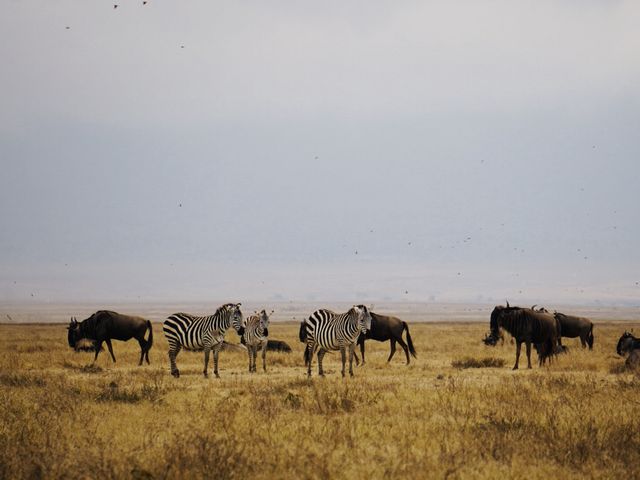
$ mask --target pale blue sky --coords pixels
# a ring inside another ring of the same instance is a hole
[[[0,266],[0,302],[35,301],[162,299],[352,300],[358,298],[421,301],[489,301],[506,298],[525,301],[640,303],[639,205],[640,161],[640,6],[635,2],[238,2],[150,0],[144,7],[141,2],[67,1],[6,1],[0,21],[0,61],[3,67],[0,95]]]

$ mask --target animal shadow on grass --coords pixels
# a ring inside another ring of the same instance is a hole
[[[502,358],[490,357],[486,357],[478,359],[471,357],[466,357],[461,359],[455,360],[451,362],[452,367],[459,369],[478,368],[501,368],[505,366],[506,361]]]
[[[66,369],[73,370],[82,373],[90,373],[88,374],[103,373],[103,368],[97,365],[93,364],[81,365],[77,365],[67,361],[64,361],[63,366]]]

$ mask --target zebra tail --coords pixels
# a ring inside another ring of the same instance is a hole
[[[300,325],[299,336],[300,343],[301,342],[306,342],[307,335],[306,326],[306,322],[304,321],[302,321]]]
[[[149,335],[147,341],[147,350],[151,348],[153,344],[153,332],[152,325],[151,321],[147,320],[147,327],[149,331]]]
[[[414,347],[407,322],[403,321],[403,327],[406,332],[407,346],[408,344],[409,351],[411,355],[415,358],[417,358],[416,352]]]

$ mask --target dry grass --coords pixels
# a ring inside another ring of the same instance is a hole
[[[313,377],[307,380],[302,361],[302,346],[297,340],[297,324],[272,324],[270,334],[289,343],[295,350],[290,354],[268,352],[268,373],[249,374],[247,355],[241,352],[221,352],[220,361],[221,380],[202,378],[202,353],[179,353],[180,380],[169,376],[166,344],[159,326],[155,325],[155,344],[150,354],[152,366],[136,367],[140,352],[136,343],[113,343],[118,363],[113,366],[107,352],[101,353],[96,366],[89,366],[94,353],[75,353],[67,347],[65,326],[0,326],[0,478],[53,477],[86,478],[272,478],[375,478],[408,476],[422,478],[531,478],[628,477],[640,460],[639,376],[619,366],[625,362],[614,353],[618,334],[632,325],[598,324],[594,352],[584,351],[570,340],[571,353],[558,357],[550,366],[512,372],[515,346],[489,348],[481,343],[487,324],[412,324],[411,331],[420,358],[406,368],[401,349],[387,366],[388,344],[368,343],[367,366],[356,368],[356,378],[341,379],[338,354],[325,357],[326,378]],[[234,332],[228,338],[237,342]]]

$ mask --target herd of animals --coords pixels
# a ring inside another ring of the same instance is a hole
[[[360,363],[355,346],[359,345],[363,365],[365,361],[365,340],[390,341],[389,362],[394,357],[397,342],[405,352],[407,366],[411,356],[417,357],[407,322],[396,317],[376,314],[364,305],[355,305],[344,314],[325,309],[317,310],[300,324],[299,339],[304,345],[304,360],[308,375],[311,376],[313,356],[317,354],[319,376],[324,376],[322,361],[327,352],[340,351],[342,364],[341,374],[344,378],[348,354],[349,374],[353,377],[353,362]],[[261,351],[263,371],[267,371],[266,350],[291,352],[291,348],[284,342],[269,339],[269,314],[264,310],[243,318],[240,303],[228,303],[221,306],[211,316],[196,316],[185,313],[177,313],[170,316],[163,322],[163,330],[169,346],[169,359],[171,374],[176,377],[181,376],[175,360],[181,350],[204,351],[204,377],[208,376],[210,355],[213,351],[214,376],[219,377],[218,362],[221,349],[232,346],[224,340],[227,330],[233,328],[239,335],[249,357],[249,372],[256,372],[257,352]],[[490,328],[483,341],[486,345],[494,346],[500,341],[504,343],[504,331],[510,333],[516,344],[516,360],[513,369],[518,369],[522,343],[526,345],[527,365],[531,369],[531,347],[536,348],[540,365],[568,348],[562,345],[562,337],[579,338],[583,348],[592,349],[594,344],[593,323],[588,319],[556,312],[552,313],[543,308],[510,306],[508,302],[505,306],[496,306],[491,313]],[[105,342],[114,363],[115,359],[111,341],[137,339],[141,349],[139,365],[145,360],[149,364],[149,351],[153,344],[153,329],[150,321],[137,316],[126,315],[101,309],[80,323],[73,317],[68,327],[68,344],[76,350],[90,350],[95,352],[94,363]],[[640,339],[625,331],[618,341],[616,352],[621,356],[628,355],[626,363],[630,368],[640,366]]]

